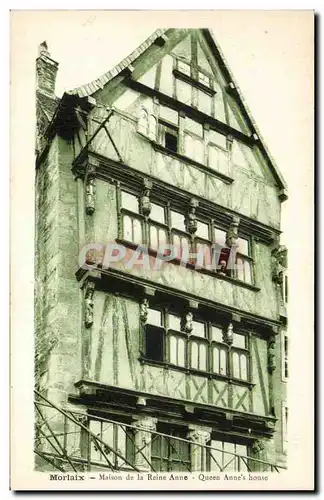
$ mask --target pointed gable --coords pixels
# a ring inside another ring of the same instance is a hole
[[[132,81],[136,82],[198,111],[222,124],[227,135],[232,131],[246,138],[245,142],[256,145],[260,155],[252,160],[251,152],[242,144],[235,144],[236,155],[241,166],[255,173],[257,171],[268,178],[273,176],[278,187],[282,192],[282,199],[285,199],[286,184],[263,140],[223,55],[210,30],[206,29],[160,29],[155,32],[127,57],[111,70],[89,84],[76,88],[68,93],[82,97],[93,96],[99,100],[109,94],[109,103],[120,109],[128,110],[141,100],[140,92],[123,85],[123,81],[131,76]],[[255,167],[259,159],[261,166]],[[245,153],[240,151],[245,148]]]

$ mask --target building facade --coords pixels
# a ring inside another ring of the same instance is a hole
[[[287,196],[284,181],[260,135],[222,53],[209,29],[160,29],[117,66],[93,82],[66,93],[59,100],[55,95],[55,81],[58,64],[52,60],[45,42],[41,44],[37,61],[36,206],[35,382],[36,464],[37,470],[182,471],[278,471],[286,465],[288,363],[286,249],[280,245],[280,206]]]

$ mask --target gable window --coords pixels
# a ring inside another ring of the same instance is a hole
[[[208,136],[209,136],[208,141],[207,149],[208,155],[208,165],[209,167],[226,175],[229,175],[230,167],[227,140],[226,136],[214,130],[210,130]]]
[[[170,151],[177,153],[179,148],[179,131],[178,127],[174,126],[175,125],[168,124],[160,120],[160,127],[159,131],[160,135],[160,141],[163,146]]]
[[[151,457],[153,469],[157,472],[179,471],[191,471],[191,466],[190,443],[176,438],[186,439],[186,431],[181,429],[175,429],[174,426],[165,426],[159,425],[158,427],[160,432],[168,435],[152,434],[151,449]]]
[[[191,66],[182,60],[176,58],[174,65],[174,71],[176,95],[175,96],[178,100],[190,106],[198,107],[199,110],[208,115],[213,116],[214,112],[213,105],[213,101],[215,93],[214,88],[214,77],[195,65],[191,65]]]
[[[239,332],[234,333],[233,345],[229,346],[223,340],[223,334],[222,327],[196,318],[190,320],[190,331],[186,325],[187,318],[166,310],[149,309],[147,321],[145,328],[145,358],[149,360],[163,362],[186,369],[224,376],[229,378],[247,382],[249,378],[249,344],[247,335]]]

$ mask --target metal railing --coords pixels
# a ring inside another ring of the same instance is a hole
[[[130,424],[91,415],[75,409],[61,408],[50,401],[35,390],[35,454],[50,466],[49,470],[58,470],[62,472],[73,471],[109,470],[114,472],[119,471],[146,471],[159,472],[155,465],[158,460],[162,462],[173,471],[177,465],[181,471],[191,472],[190,455],[184,455],[181,450],[184,443],[186,449],[191,450],[191,454],[203,448],[208,470],[212,472],[244,471],[249,472],[278,472],[285,467],[249,456],[243,455],[172,435],[145,428],[135,424]],[[156,453],[151,453],[150,447],[155,439],[164,440],[164,448],[170,449],[170,457],[163,455],[157,459]],[[100,426],[101,431],[96,433],[91,429],[91,421]],[[145,438],[140,441],[136,437],[137,431],[143,431]]]

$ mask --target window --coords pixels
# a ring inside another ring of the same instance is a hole
[[[288,364],[288,337],[286,333],[282,331],[281,340],[281,355],[282,375],[282,379],[283,381],[287,381],[289,375]]]
[[[205,131],[203,123],[186,116],[179,117],[178,112],[165,106],[160,106],[159,131],[159,143],[168,150],[185,156],[190,159],[200,164],[208,167],[215,172],[219,172],[227,176],[230,174],[230,143],[225,135],[213,130]],[[211,97],[203,92],[198,91],[198,96],[205,112],[210,111],[211,107]],[[187,85],[183,90],[183,101],[190,99],[189,94],[190,86],[181,81],[181,85]],[[179,130],[179,123],[181,123],[181,134]]]
[[[163,428],[161,425],[158,431],[168,436],[152,434],[151,449],[151,457],[153,469],[157,472],[182,471],[191,471],[190,443],[187,441],[182,441],[176,438],[186,439],[187,432],[184,430],[177,430],[173,428],[165,426]]]
[[[223,376],[247,382],[249,378],[249,349],[247,336],[239,332],[234,332],[233,343],[230,347],[223,340],[223,328],[201,320],[188,315],[182,316],[166,310],[149,309],[147,321],[145,328],[145,357],[150,360],[168,363],[175,366]]]
[[[161,311],[152,309],[148,309],[148,314],[147,321],[145,327],[145,355],[148,359],[161,362],[164,360],[164,336],[163,319]]]
[[[130,193],[125,191],[121,191],[121,204],[122,226],[122,230],[123,238],[128,241],[139,244],[143,243],[143,217],[139,213],[139,207],[138,198],[134,195]]]
[[[92,438],[90,452],[92,462],[99,462],[104,463],[109,466],[105,457],[105,454],[109,462],[117,469],[121,470],[126,469],[129,467],[125,461],[125,459],[132,464],[134,463],[134,439],[133,430],[129,427],[111,422],[93,419],[89,420],[89,430],[106,444],[106,446],[100,442],[98,443]],[[118,452],[120,456],[117,455],[114,451]]]
[[[207,454],[207,469],[211,472],[220,471],[229,472],[248,472],[248,461],[245,457],[247,456],[248,452],[246,445],[230,442],[216,440],[212,440],[209,444],[211,447]]]
[[[164,249],[166,245],[173,244],[175,253],[174,258],[195,266],[196,269],[201,269],[219,273],[249,284],[253,284],[253,260],[251,254],[251,241],[246,237],[240,236],[237,240],[236,252],[226,245],[227,230],[213,225],[210,219],[196,219],[196,231],[192,235],[187,231],[186,222],[187,214],[182,213],[176,209],[169,208],[168,203],[156,203],[151,200],[151,210],[148,218],[140,213],[139,197],[125,190],[120,190],[120,215],[121,223],[119,237],[129,242],[140,245],[146,245],[153,251],[171,251]],[[191,253],[196,254],[196,258],[190,258]]]
[[[168,239],[168,228],[166,224],[166,218],[165,207],[151,202],[151,210],[149,218],[149,244],[150,248],[154,249],[158,249],[163,247],[167,243]]]
[[[228,151],[227,144],[227,140],[226,136],[214,130],[209,130],[209,139],[207,148],[208,150],[208,165],[209,167],[226,175],[229,175],[230,169],[230,164]]]
[[[249,381],[249,355],[248,340],[247,336],[237,332],[234,333],[233,344],[229,347],[223,340],[223,333],[221,327],[212,325],[211,330],[211,371],[214,373],[245,381]]]
[[[234,277],[238,279],[247,283],[252,283],[252,265],[251,248],[250,241],[245,238],[241,237],[237,239],[237,242],[236,267],[234,274]]]
[[[162,145],[167,149],[174,152],[178,152],[178,136],[179,132],[177,127],[169,125],[165,123],[160,122],[160,140]]]

